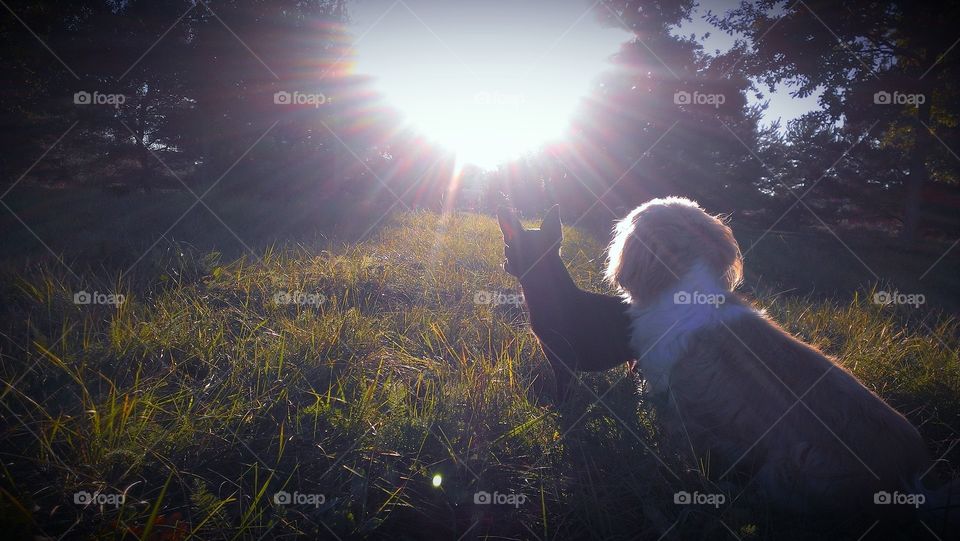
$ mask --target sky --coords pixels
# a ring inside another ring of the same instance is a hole
[[[601,26],[589,9],[594,2],[587,0],[474,0],[353,0],[349,8],[355,50],[356,72],[374,77],[375,88],[418,130],[457,153],[462,160],[491,168],[498,162],[531,150],[563,133],[580,98],[587,94],[592,81],[609,66],[609,58],[633,35],[621,29]],[[691,20],[676,31],[683,34],[712,32],[705,44],[708,51],[729,49],[734,38],[719,32],[701,19],[706,10],[723,11],[737,0],[705,0]],[[765,121],[789,120],[816,107],[816,97],[798,101],[782,90],[771,95]]]
[[[688,35],[693,34],[700,38],[709,33],[703,44],[706,52],[713,53],[718,50],[722,52],[733,46],[736,37],[724,33],[701,18],[710,10],[716,14],[722,13],[738,5],[740,0],[700,0],[699,5],[692,14],[691,21],[685,23],[676,31],[677,35]],[[748,93],[748,102],[752,104],[761,101],[769,101],[769,106],[764,115],[764,122],[769,123],[780,119],[782,128],[786,126],[786,122],[800,116],[805,113],[819,108],[817,101],[819,93],[803,98],[795,98],[790,95],[789,88],[781,84],[771,94],[764,85],[757,89],[764,95],[763,100],[758,100],[753,96],[754,92]]]

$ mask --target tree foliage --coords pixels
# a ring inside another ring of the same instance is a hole
[[[724,30],[744,36],[734,49],[721,58],[771,89],[780,82],[790,85],[793,96],[802,97],[820,92],[821,114],[804,119],[800,135],[809,135],[812,128],[820,130],[820,137],[829,137],[838,122],[848,135],[869,133],[868,149],[856,152],[861,156],[856,165],[861,187],[882,187],[896,192],[903,202],[903,233],[909,240],[919,232],[924,186],[930,181],[956,184],[958,163],[951,150],[957,138],[958,95],[957,90],[957,56],[950,54],[956,40],[954,29],[960,17],[960,6],[948,3],[935,5],[903,1],[868,2],[855,0],[796,2],[773,0],[743,2],[738,8],[724,14],[712,14],[711,20]],[[890,155],[903,165],[891,164]],[[828,182],[823,187],[827,189],[836,185]],[[880,147],[883,153],[869,151]]]

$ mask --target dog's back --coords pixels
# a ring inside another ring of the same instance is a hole
[[[814,348],[798,340],[756,312],[695,333],[685,353],[673,367],[671,392],[687,430],[703,450],[713,449],[722,471],[738,469],[751,473],[761,489],[781,505],[801,510],[820,510],[873,507],[875,494],[914,491],[916,476],[930,463],[920,433],[903,417],[831,359]]]
[[[566,292],[544,302],[538,302],[536,293],[532,300],[528,291],[537,287],[527,285],[524,289],[532,329],[548,354],[554,354],[570,369],[576,371],[601,371],[616,367],[636,357],[629,344],[630,324],[631,320],[627,312],[628,305],[618,297],[579,290]]]

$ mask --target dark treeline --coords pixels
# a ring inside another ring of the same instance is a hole
[[[417,182],[436,191],[452,172],[452,158],[414,133],[400,129],[395,114],[381,103],[367,78],[350,73],[350,37],[345,33],[346,7],[343,1],[192,2],[179,0],[135,1],[68,1],[27,2],[12,7],[22,22],[9,16],[1,20],[8,81],[2,88],[2,171],[5,182],[13,182],[75,123],[77,124],[23,180],[50,186],[95,186],[121,193],[131,190],[190,189],[200,194],[215,185],[232,194],[252,194],[264,197],[302,197],[304,189],[323,197],[352,199],[360,204],[392,202],[398,195],[418,196]]]
[[[577,117],[570,140],[501,171],[503,187],[533,180],[517,197],[526,201],[540,188],[556,195],[569,209],[587,210],[600,195],[604,203],[592,207],[602,220],[651,196],[680,193],[694,197],[710,208],[741,213],[740,222],[754,217],[758,226],[787,228],[802,224],[838,223],[901,232],[909,241],[923,228],[926,233],[956,232],[960,206],[957,147],[958,56],[950,55],[960,10],[957,4],[843,1],[801,3],[775,0],[748,3],[730,12],[708,14],[715,27],[742,35],[731,50],[717,55],[704,50],[696,36],[678,36],[670,29],[690,16],[694,2],[606,1],[609,10],[597,10],[607,23],[628,28],[637,38],[623,46]],[[794,96],[803,97],[821,91],[821,109],[783,125],[761,125],[762,106],[747,105],[748,93],[759,95],[784,82]]]
[[[524,212],[533,213],[558,200],[569,218],[606,223],[621,211],[655,195],[686,194],[717,211],[737,212],[746,223],[783,228],[830,223],[900,232],[908,241],[920,233],[953,233],[958,212],[957,174],[958,52],[952,50],[960,7],[949,3],[835,1],[798,3],[776,0],[751,2],[709,17],[717,29],[740,36],[733,49],[722,53],[704,50],[699,36],[678,36],[675,27],[692,16],[692,0],[609,0],[595,9],[606,25],[626,27],[636,38],[624,44],[582,103],[566,138],[489,173],[462,172],[472,195],[466,206],[495,206],[504,194]],[[22,182],[53,187],[94,186],[116,191],[188,188],[200,193],[216,185],[226,192],[270,197],[301,197],[306,193],[363,205],[389,206],[400,196],[407,204],[435,207],[452,202],[447,185],[456,172],[453,155],[405,128],[397,115],[378,97],[370,80],[352,72],[347,1],[294,1],[75,0],[10,3],[14,16],[0,21],[5,63],[0,102],[2,119],[0,169],[4,183]],[[783,83],[799,98],[820,92],[821,109],[782,126],[762,124],[762,94]],[[35,168],[29,167],[74,125]],[[759,106],[747,102],[751,93],[761,97]]]

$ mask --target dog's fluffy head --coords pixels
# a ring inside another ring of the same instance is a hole
[[[606,278],[634,301],[643,304],[673,286],[697,264],[704,265],[719,285],[731,291],[739,284],[742,277],[742,260],[739,248],[730,228],[719,219],[706,213],[696,202],[679,196],[652,200],[635,209],[615,225],[613,239],[609,247]]]

